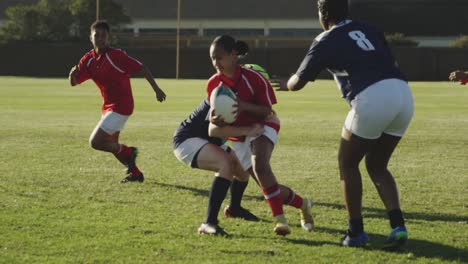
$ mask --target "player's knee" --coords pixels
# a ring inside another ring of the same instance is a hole
[[[220,174],[225,175],[233,175],[234,166],[232,161],[231,160],[228,156],[224,156],[218,160],[218,166]]]
[[[248,181],[250,176],[248,173],[235,173],[234,178],[235,178],[239,181],[244,182]]]
[[[351,159],[341,158],[341,156],[338,160],[339,166],[340,171],[353,170],[359,168],[359,162],[357,162]]]
[[[359,162],[356,162],[352,160],[347,160],[345,159],[341,160],[340,158],[339,162],[339,166],[340,180],[344,180],[345,181],[350,179],[350,177],[354,177],[356,175],[360,175],[359,172]]]
[[[92,136],[89,140],[89,145],[94,149],[99,150],[101,149],[101,145],[102,145],[100,141],[93,137]]]
[[[370,160],[366,160],[366,167],[367,171],[371,178],[375,178],[379,176],[379,175],[383,175],[387,170],[386,166],[384,164]]]

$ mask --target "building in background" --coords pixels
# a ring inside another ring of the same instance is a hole
[[[255,0],[220,1],[214,0],[201,0],[193,1],[181,0],[181,36],[210,37],[221,34],[230,34],[237,37],[258,38],[266,38],[273,40],[287,39],[292,41],[302,39],[310,39],[317,35],[321,30],[318,20],[316,1],[312,0]],[[354,18],[372,23],[385,32],[390,33],[400,32],[419,42],[419,46],[445,47],[461,35],[468,34],[468,0],[350,0],[351,15]],[[127,31],[132,32],[137,36],[147,33],[163,35],[174,35],[176,29],[177,1],[155,0],[115,0],[124,6],[133,19],[133,23],[127,26]]]
[[[254,1],[248,0],[225,1],[213,0],[199,0],[193,1],[181,0],[180,10],[181,14],[181,35],[189,36],[210,37],[222,34],[229,34],[239,37],[245,36],[250,37],[257,36],[274,37],[311,37],[322,31],[321,30],[317,17],[317,9],[314,1],[306,0],[258,0]],[[156,0],[115,0],[123,5],[133,20],[132,24],[127,25],[127,29],[137,35],[143,33],[175,34],[178,1]]]
[[[183,45],[188,46],[205,45],[208,40],[219,34],[229,34],[247,41],[257,46],[272,46],[276,44],[293,46],[304,45],[322,31],[319,24],[316,4],[316,0],[242,0],[230,1],[208,0],[180,0],[180,11],[181,15],[180,34]],[[350,0],[350,6],[352,18],[370,22],[386,33],[394,33],[399,32],[419,42],[419,46],[445,47],[461,35],[468,35],[468,0]],[[162,44],[173,45],[176,33],[178,0],[114,0],[122,5],[132,19],[132,23],[125,26],[123,32],[117,32],[129,44],[143,45],[147,43],[153,45],[155,40]],[[0,5],[0,26],[5,18],[5,11],[8,6],[20,4],[34,4],[39,0],[1,0]],[[105,18],[106,14],[101,12],[100,17]]]

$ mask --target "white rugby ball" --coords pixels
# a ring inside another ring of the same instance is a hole
[[[215,115],[218,115],[222,117],[226,123],[232,123],[237,119],[237,115],[232,113],[236,110],[237,98],[231,89],[223,86],[219,86],[213,90],[210,97],[210,102],[211,108],[213,108],[215,112]]]

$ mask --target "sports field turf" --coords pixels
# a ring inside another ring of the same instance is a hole
[[[275,107],[282,122],[279,141],[272,158],[272,167],[281,182],[290,186],[300,194],[313,199],[316,230],[308,234],[300,228],[298,211],[285,207],[293,232],[285,238],[275,237],[269,209],[258,187],[251,181],[242,204],[263,219],[256,223],[227,219],[220,214],[220,225],[233,236],[229,238],[196,235],[196,230],[204,219],[212,172],[192,170],[177,161],[172,153],[172,133],[204,97],[206,80],[156,80],[168,96],[166,102],[158,104],[149,85],[142,79],[133,79],[136,108],[121,136],[121,142],[140,148],[138,163],[147,178],[143,184],[120,184],[119,180],[124,177],[123,168],[110,154],[92,150],[88,144],[88,137],[99,119],[101,98],[98,90],[92,82],[72,88],[65,79],[51,79],[0,77],[0,263],[217,263],[468,263],[468,87],[446,82],[411,82],[415,100],[415,116],[408,132],[389,165],[400,188],[402,207],[405,213],[410,239],[405,249],[399,252],[387,252],[379,249],[389,231],[385,210],[367,174],[363,171],[364,196],[363,200],[365,223],[371,241],[366,248],[341,248],[338,243],[347,223],[340,188],[336,157],[341,128],[348,109],[332,81],[320,81],[308,85],[300,92],[277,92],[279,104]]]

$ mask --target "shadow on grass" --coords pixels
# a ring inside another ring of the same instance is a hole
[[[463,248],[458,248],[429,241],[410,238],[405,246],[401,249],[397,251],[388,251],[381,248],[387,238],[386,236],[378,234],[370,233],[369,236],[369,241],[366,247],[362,248],[366,250],[375,250],[400,255],[405,255],[409,259],[421,257],[435,259],[439,259],[443,261],[456,261],[462,263],[466,263],[468,260],[468,250]],[[315,245],[332,245],[339,246],[339,239],[344,235],[344,231],[331,228],[321,227],[317,227],[315,232],[323,232],[335,235],[336,237],[336,243],[328,242],[317,242],[301,239],[288,239],[291,243],[314,246]]]
[[[410,238],[405,246],[396,251],[392,251],[381,249],[387,237],[379,234],[369,233],[369,241],[365,247],[355,249],[358,254],[360,249],[361,250],[379,251],[406,258],[409,260],[414,260],[417,258],[425,258],[434,260],[459,262],[460,263],[467,263],[468,259],[468,249],[458,248],[428,241],[415,239]],[[296,239],[289,237],[280,237],[277,239],[283,239],[293,244],[309,246],[333,246],[337,247],[337,250],[348,250],[341,247],[339,241],[345,231],[329,228],[319,227],[315,232],[323,232],[335,235],[336,237],[336,241],[319,241],[311,239]],[[225,249],[223,253],[231,254],[256,255],[264,255],[271,256],[276,255],[276,252],[272,250],[231,250]],[[252,238],[259,239],[260,237],[252,236],[248,234],[235,234],[229,238]]]
[[[401,251],[391,251],[392,254],[406,255],[407,259],[422,257],[434,259],[439,259],[443,261],[451,261],[466,262],[468,253],[467,249],[458,248],[428,241],[413,239],[410,238],[406,246]],[[336,242],[326,241],[318,241],[302,239],[283,238],[294,244],[299,244],[309,246],[319,246],[330,245],[340,247],[339,242],[339,238],[343,235],[344,231],[325,227],[317,227],[315,232],[323,232],[332,234],[336,236]],[[467,221],[465,217],[453,215],[443,214],[413,213],[405,213],[406,218],[411,219],[417,219],[433,221]],[[154,184],[163,187],[189,191],[200,196],[209,196],[209,191],[188,186],[162,183],[155,182]],[[364,250],[373,250],[384,251],[381,247],[386,239],[386,236],[369,233],[370,241]],[[225,250],[224,253],[231,254],[264,255],[275,255],[275,251],[262,251],[255,250],[249,251],[229,250]],[[387,218],[385,209],[370,208],[364,208],[365,217],[378,217]],[[316,202],[314,206],[320,206],[343,210],[346,208],[343,205],[331,203]],[[263,201],[263,197],[259,196],[245,196],[245,198],[259,201]],[[233,237],[242,238],[249,238],[249,235],[244,234],[240,235],[233,235]],[[271,222],[263,218],[261,222]]]
[[[203,196],[208,197],[209,195],[209,186],[207,186],[207,189],[200,189],[192,187],[182,185],[172,184],[163,183],[157,182],[152,183],[156,185],[163,187],[170,188],[174,188],[176,189],[189,191],[198,196]],[[260,195],[256,196],[248,195],[244,195],[243,199],[245,200],[264,201],[264,197]]]
[[[406,219],[417,220],[434,221],[457,222],[468,222],[468,216],[456,215],[450,214],[430,213],[414,212],[410,212],[404,211],[404,215]],[[174,188],[176,189],[190,191],[196,195],[208,197],[209,195],[209,186],[207,186],[207,189],[200,189],[192,187],[182,185],[162,183],[158,182],[154,182],[153,184],[168,188]],[[376,208],[368,207],[363,207],[363,213],[365,218],[382,218],[387,219],[387,213],[385,209]],[[336,209],[345,210],[345,206],[341,204],[321,202],[314,202],[314,206],[319,206],[331,208]],[[262,195],[255,196],[249,195],[244,195],[244,200],[250,200],[263,202],[264,200]]]
[[[405,219],[417,220],[434,221],[457,222],[468,222],[468,216],[448,214],[433,213],[411,212],[403,211]],[[387,219],[387,213],[385,209],[374,208],[368,207],[363,207],[364,218],[383,218]],[[315,202],[314,205],[317,206],[321,206],[336,209],[344,210],[346,209],[344,205],[332,203],[320,202]]]
[[[405,219],[417,220],[434,221],[457,222],[468,222],[468,216],[448,214],[435,213],[431,213],[413,212],[404,211],[404,215]],[[192,187],[181,185],[155,182],[152,184],[158,185],[164,187],[173,188],[190,191],[196,195],[208,197],[209,195],[209,188],[207,185],[207,189],[200,189]],[[368,207],[363,207],[363,213],[365,218],[382,218],[387,219],[387,213],[385,209],[376,208]],[[331,208],[336,209],[345,210],[345,206],[341,204],[321,202],[314,202],[314,206],[319,206]],[[265,200],[262,195],[255,196],[249,195],[244,195],[243,199],[248,200],[259,201],[261,202]]]

